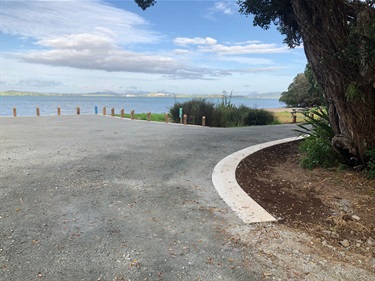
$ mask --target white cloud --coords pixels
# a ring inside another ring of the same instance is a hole
[[[235,13],[235,9],[234,4],[233,2],[216,2],[215,1],[214,6],[212,9],[215,11],[217,11],[227,15],[231,15]]]
[[[175,49],[174,52],[175,54],[180,55],[184,55],[189,53],[189,50],[183,49]]]
[[[216,20],[216,15],[218,14],[222,14],[228,16],[234,15],[238,12],[239,8],[235,1],[217,1],[219,2],[214,2],[214,4],[209,8],[204,16],[206,18],[212,20]]]
[[[218,41],[214,39],[209,37],[204,38],[200,37],[191,38],[179,37],[178,37],[173,40],[173,43],[180,46],[195,45],[215,45],[217,42]]]
[[[198,45],[198,51],[202,52],[206,52],[215,53],[223,55],[250,54],[263,54],[280,53],[284,53],[289,52],[289,48],[286,46],[278,46],[275,44],[264,44],[259,41],[253,41],[241,42],[230,45],[217,44],[217,40],[209,37],[204,38],[200,37],[190,38],[182,37],[178,37],[174,39],[173,43],[180,46]]]
[[[289,52],[289,48],[284,46],[279,47],[275,44],[258,44],[240,45],[236,45],[228,46],[220,44],[217,44],[209,46],[199,46],[199,51],[204,52],[216,53],[221,55],[228,54],[226,55],[247,54],[263,54],[280,53],[284,53]]]
[[[36,42],[36,44],[47,47],[55,48],[60,49],[105,49],[114,48],[116,45],[114,39],[106,36],[105,34],[83,33],[81,34],[73,34],[60,37],[56,37],[45,39],[40,40]]]
[[[0,25],[0,30],[4,33],[26,38],[43,39],[56,36],[59,37],[74,34],[79,34],[97,32],[111,34],[119,42],[123,44],[134,43],[146,43],[155,42],[160,39],[160,35],[154,32],[147,30],[148,22],[136,14],[112,7],[100,0],[88,0],[84,1],[2,1],[0,13],[1,18]]]
[[[17,55],[18,59],[26,63],[41,64],[53,66],[60,66],[91,70],[101,70],[109,72],[122,72],[166,75],[164,76],[175,79],[211,79],[223,75],[229,75],[228,71],[223,71],[207,67],[197,67],[177,61],[174,57],[167,55],[135,52],[127,50],[121,49],[111,38],[107,38],[100,35],[90,34],[76,34],[72,35],[40,40],[36,43],[45,47],[51,47],[51,50],[37,50],[24,52]],[[177,50],[177,53],[186,53],[185,50]]]
[[[24,86],[29,87],[50,87],[54,87],[62,85],[62,83],[54,80],[33,79],[28,78],[30,79],[24,79],[19,81],[18,85],[24,87]]]
[[[265,67],[247,68],[235,69],[229,70],[233,73],[258,73],[269,72],[273,72],[278,71],[282,69],[285,69],[285,67],[271,66],[273,67]]]
[[[255,65],[270,65],[275,63],[271,60],[266,58],[257,58],[242,56],[220,56],[218,59],[221,61],[231,62],[235,62],[240,64]]]

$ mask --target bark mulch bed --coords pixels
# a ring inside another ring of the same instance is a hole
[[[299,166],[301,155],[298,148],[298,142],[292,142],[266,148],[247,157],[238,166],[236,172],[237,181],[244,191],[283,224],[299,231],[303,231],[314,237],[326,255],[339,258],[351,256],[359,260],[361,264],[368,269],[375,271],[372,264],[375,257],[375,180],[368,180],[361,171],[330,169],[315,169],[311,171],[303,169]]]

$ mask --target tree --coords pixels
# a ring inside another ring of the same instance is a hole
[[[295,77],[293,81],[289,86],[288,91],[281,93],[280,101],[285,103],[289,106],[294,107],[307,107],[320,106],[324,104],[324,100],[323,95],[317,86],[317,83],[311,71],[311,68],[307,65],[304,73],[300,73]]]
[[[305,53],[314,74],[328,104],[330,122],[335,134],[332,143],[333,147],[344,154],[356,157],[362,163],[366,163],[366,150],[375,147],[375,27],[375,12],[374,1],[346,0],[276,0],[272,1],[262,0],[239,0],[240,12],[246,15],[253,14],[254,18],[253,25],[268,29],[273,22],[285,37],[285,41],[291,48],[303,43]]]
[[[308,94],[309,84],[305,74],[301,73],[299,73],[293,80],[293,82],[289,85],[288,90],[288,91],[282,93],[280,98],[280,102],[284,102],[287,106],[294,107],[305,107],[310,106],[307,101],[308,97]]]
[[[273,23],[285,37],[284,42],[292,48],[303,43],[304,50],[313,72],[328,104],[330,122],[335,134],[331,144],[336,150],[355,157],[362,163],[366,163],[366,151],[371,148],[375,148],[375,7],[375,0],[238,0],[241,14],[254,16],[253,25],[267,30]],[[143,10],[155,4],[156,0],[136,0],[137,3]]]
[[[312,71],[310,64],[307,64],[304,73],[307,80],[309,84],[308,93],[310,98],[313,102],[312,101],[312,106],[320,106],[325,105],[326,107],[326,103],[324,98],[324,94],[319,86],[314,74]]]

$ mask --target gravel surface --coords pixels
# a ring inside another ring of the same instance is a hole
[[[295,125],[286,125],[229,129],[208,128],[139,121],[99,116],[56,116],[52,117],[32,117],[0,118],[1,161],[0,194],[0,280],[263,280],[306,280],[311,276],[313,280],[351,280],[336,278],[342,276],[345,265],[326,265],[323,259],[319,264],[313,256],[296,248],[296,244],[308,241],[303,235],[294,234],[276,225],[246,225],[236,217],[216,193],[211,181],[211,174],[216,163],[229,154],[254,144],[294,136]],[[351,268],[355,278],[365,276],[361,270]],[[286,265],[289,255],[292,259],[291,268]],[[292,242],[285,246],[285,241]],[[317,275],[311,270],[317,270]]]

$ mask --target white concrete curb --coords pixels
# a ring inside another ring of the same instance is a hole
[[[212,174],[212,181],[220,196],[237,215],[241,219],[246,223],[271,222],[277,220],[245,193],[236,181],[235,172],[237,167],[241,161],[243,159],[249,155],[267,147],[287,142],[295,141],[304,138],[302,137],[293,137],[269,142],[249,147],[234,153],[221,160],[215,167]]]

